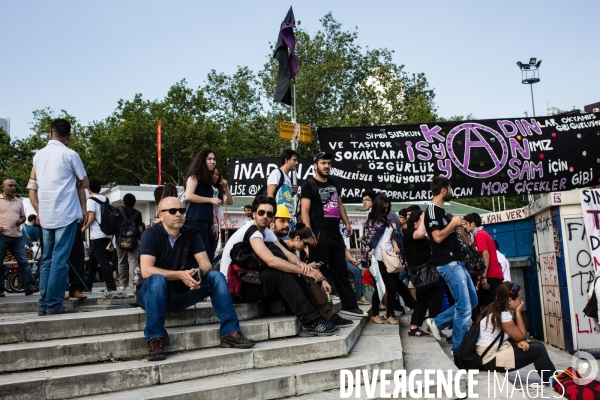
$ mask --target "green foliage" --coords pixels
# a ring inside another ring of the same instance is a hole
[[[483,197],[463,199],[454,199],[451,201],[483,209],[490,211],[494,210],[494,206],[491,202],[495,202],[495,210],[498,211],[498,197],[496,196],[492,197],[488,196],[487,197]],[[520,196],[510,196],[500,197],[500,201],[501,209],[504,210],[506,204],[506,210],[515,209],[520,208],[528,204],[527,196]]]
[[[212,70],[208,75],[204,86],[192,90],[184,79],[173,85],[163,99],[148,100],[138,93],[129,100],[120,99],[113,113],[105,119],[83,125],[64,109],[57,115],[49,108],[33,111],[32,136],[12,142],[0,133],[0,154],[14,172],[20,184],[26,184],[35,152],[46,145],[51,121],[58,116],[68,119],[74,126],[69,146],[79,153],[89,176],[94,176],[104,184],[111,182],[122,185],[157,182],[157,151],[156,136],[158,119],[162,120],[162,158],[163,182],[183,184],[191,160],[204,146],[215,150],[222,173],[226,174],[227,159],[278,156],[282,149],[290,148],[290,142],[278,139],[278,121],[291,121],[290,107],[272,102],[277,76],[278,65],[270,53],[262,71],[255,73],[246,67],[238,66],[234,74],[228,75]],[[301,69],[296,78],[297,122],[313,127],[313,143],[300,146],[299,151],[302,157],[311,157],[318,149],[316,127],[341,126],[363,126],[428,122],[438,120],[434,103],[434,93],[423,74],[409,74],[404,71],[404,66],[393,64],[391,51],[387,49],[362,49],[358,44],[358,31],[344,31],[330,13],[321,18],[322,28],[313,35],[301,28],[296,30],[297,49]]]

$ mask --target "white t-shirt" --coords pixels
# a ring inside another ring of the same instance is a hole
[[[110,238],[112,235],[107,235],[102,232],[100,228],[99,222],[101,222],[101,205],[96,202],[90,198],[88,198],[86,203],[88,212],[95,212],[95,218],[94,222],[90,226],[90,240],[105,238]],[[106,197],[102,195],[95,195],[91,196],[96,198],[102,202],[105,202]]]
[[[291,178],[287,174],[283,174],[284,178],[283,184],[280,188],[275,195],[275,199],[278,204],[283,204],[289,209],[290,215],[294,215],[293,198],[292,185]],[[270,173],[267,181],[267,185],[273,185],[277,186],[279,182],[282,171],[278,168]]]
[[[493,330],[491,319],[488,323],[489,315],[487,318],[483,318],[480,322],[480,334],[476,346],[489,346],[496,338],[500,332],[499,330]],[[508,311],[503,311],[501,314],[501,319],[502,323],[512,321],[513,319],[512,314]],[[503,342],[510,339],[510,337],[506,332],[504,335]],[[498,345],[498,341],[496,341],[494,345]]]
[[[239,229],[229,238],[225,247],[223,251],[220,266],[220,270],[227,278],[227,273],[229,265],[231,261],[230,253],[234,245],[243,241],[244,236],[249,228],[255,224],[251,223],[247,223]],[[264,242],[268,243],[277,241],[277,237],[267,228],[263,233],[257,230],[250,238],[251,239],[258,237],[263,239]]]
[[[496,252],[498,261],[502,269],[503,276],[504,278],[503,282],[513,282],[511,281],[510,268],[510,264],[504,255],[497,250]]]
[[[373,255],[377,261],[382,261],[382,250],[388,252],[393,251],[393,246],[391,242],[391,236],[393,232],[393,227],[387,227],[382,236],[378,244],[373,252]]]

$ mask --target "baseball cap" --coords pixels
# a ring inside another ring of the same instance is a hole
[[[325,159],[329,160],[333,158],[333,154],[326,152],[319,152],[314,156],[314,160],[313,160],[316,164],[316,162],[321,159]]]

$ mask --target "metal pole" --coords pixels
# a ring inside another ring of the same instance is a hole
[[[291,146],[292,150],[297,151],[297,128],[299,131],[299,127],[296,126],[296,95],[295,84],[295,80],[296,79],[292,80],[293,86],[292,85],[293,97],[292,120],[293,125],[294,123],[294,134],[292,138]],[[296,171],[292,171],[292,184],[297,186],[297,176]],[[294,210],[297,210],[298,197],[294,195]]]
[[[503,198],[504,208],[505,212],[506,210],[506,205],[505,196],[501,197]]]
[[[530,84],[531,93],[532,103],[533,113],[533,117],[535,117],[536,116],[534,103],[534,99],[532,85],[534,84]]]

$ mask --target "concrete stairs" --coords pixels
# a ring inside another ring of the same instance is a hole
[[[259,343],[250,350],[220,349],[219,323],[209,302],[203,302],[181,311],[169,313],[166,324],[168,329],[167,359],[160,362],[146,362],[148,348],[143,335],[145,312],[138,308],[96,311],[68,315],[39,317],[35,314],[24,312],[0,315],[0,399],[63,399],[79,397],[129,399],[139,398],[202,399],[262,399],[309,395],[339,389],[341,369],[385,368],[398,369],[403,367],[402,352],[396,328],[382,333],[380,326],[364,328],[369,317],[353,318],[354,325],[343,329],[335,336],[306,338],[298,337],[299,324],[295,317],[280,314],[281,302],[243,304],[235,305],[243,333]],[[385,343],[392,350],[382,352],[377,349]],[[340,310],[337,302],[334,308]]]

